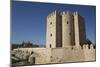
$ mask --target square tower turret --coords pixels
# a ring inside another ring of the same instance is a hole
[[[73,16],[74,14],[74,24],[75,36],[75,45],[77,46],[81,45],[81,47],[84,43],[85,45],[86,39],[86,34],[85,27],[85,23],[84,19],[78,12],[74,12]]]
[[[74,36],[75,38],[74,31],[74,18],[72,13],[67,11],[68,12],[63,11],[65,12],[62,12],[62,39],[63,47],[68,48],[66,47],[70,48],[68,47],[75,45],[75,40]]]
[[[62,22],[61,24],[62,20],[61,16],[59,12],[53,11],[55,12],[53,12],[47,16],[47,26],[46,30],[47,28],[46,37],[46,48],[53,48],[62,47]]]

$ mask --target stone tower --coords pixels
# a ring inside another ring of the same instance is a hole
[[[46,30],[47,28],[46,37],[46,48],[53,48],[62,47],[62,22],[61,24],[62,21],[61,14],[58,12],[55,11],[53,12],[47,16],[47,26]]]
[[[70,47],[74,45],[78,47],[81,45],[81,47],[84,43],[85,45],[86,39],[85,24],[84,18],[80,15],[79,16],[78,12],[76,12],[72,13],[67,11],[68,12],[64,12],[60,13],[55,11],[53,12],[47,16],[47,26],[46,30],[47,28],[46,37],[46,48],[51,48],[64,47],[62,48]]]
[[[85,26],[85,22],[83,17],[79,15],[79,13],[78,12],[74,12],[73,16],[74,14],[74,24],[75,36],[75,46],[77,46],[81,45],[82,46],[86,41],[86,37]]]
[[[74,18],[72,14],[73,13],[71,13],[67,11],[68,12],[62,12],[62,43],[63,45],[61,46],[66,47],[70,47],[71,45],[75,45],[74,32]]]

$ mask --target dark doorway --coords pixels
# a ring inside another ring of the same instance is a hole
[[[35,64],[35,57],[33,57],[33,64]]]

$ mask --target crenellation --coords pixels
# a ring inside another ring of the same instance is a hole
[[[49,18],[55,15],[56,13],[56,11],[55,11],[51,13],[46,17]]]
[[[90,49],[94,49],[94,47],[92,43],[90,46]]]
[[[88,44],[84,44],[83,47],[84,50],[89,49],[89,48]]]
[[[65,13],[65,11],[63,11],[62,14],[63,16]]]
[[[87,43],[86,48],[87,49],[89,49],[89,45]]]
[[[75,15],[78,15],[78,12],[76,10]]]

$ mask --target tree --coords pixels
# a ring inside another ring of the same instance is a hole
[[[88,39],[86,39],[86,43],[90,49],[90,45],[93,43]]]
[[[93,43],[88,39],[86,39],[86,44],[92,45],[91,44]]]

